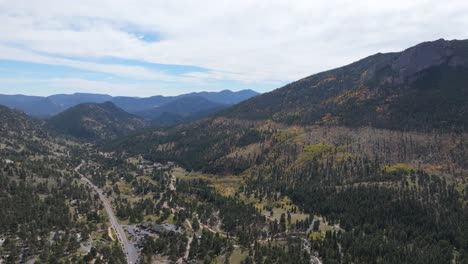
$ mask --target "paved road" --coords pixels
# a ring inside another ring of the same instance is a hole
[[[99,197],[103,204],[109,218],[111,224],[117,235],[117,237],[121,245],[125,255],[126,255],[127,263],[132,264],[137,263],[139,256],[138,252],[134,245],[128,241],[124,231],[122,227],[118,222],[116,217],[112,209],[111,203],[103,193],[101,189],[96,186],[87,178],[79,172],[79,170],[83,164],[82,162],[80,165],[75,168],[75,172],[76,172],[80,175],[81,179],[89,185],[98,193]]]

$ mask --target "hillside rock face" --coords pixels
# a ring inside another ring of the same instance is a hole
[[[400,75],[400,83],[403,83],[407,78],[427,69],[445,64],[447,64],[452,67],[462,66],[466,66],[467,58],[457,53],[455,45],[451,42],[441,39],[436,41],[423,43],[403,51],[392,64],[391,69]]]
[[[372,126],[397,129],[410,129],[423,130],[457,128],[468,129],[468,40],[460,40],[447,41],[443,39],[431,42],[425,42],[401,52],[394,53],[376,54],[346,66],[307,77],[266,94],[255,97],[225,111],[223,116],[241,119],[271,119],[275,121],[290,124],[337,124],[351,126]]]

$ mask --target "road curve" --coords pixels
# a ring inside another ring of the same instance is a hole
[[[100,189],[95,185],[87,178],[79,172],[79,170],[83,163],[82,163],[73,170],[80,175],[82,181],[83,181],[89,185],[98,193],[99,197],[103,204],[108,216],[109,216],[109,220],[111,224],[117,235],[118,240],[120,243],[127,260],[127,264],[133,264],[137,263],[139,257],[138,252],[134,245],[128,241],[124,231],[122,227],[119,223],[112,209],[111,203],[103,193],[101,189]]]

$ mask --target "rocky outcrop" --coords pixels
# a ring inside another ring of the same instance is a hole
[[[401,52],[391,66],[391,68],[398,76],[397,83],[403,83],[410,77],[420,72],[435,66],[446,64],[452,67],[467,66],[468,58],[457,52],[456,51],[457,48],[456,41],[447,41],[443,39],[430,42],[425,42]]]

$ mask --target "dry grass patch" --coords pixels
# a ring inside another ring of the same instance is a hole
[[[196,172],[189,172],[181,168],[174,168],[172,172],[171,171],[172,175],[181,180],[192,180],[197,179],[206,181],[210,183],[209,186],[214,188],[218,193],[224,196],[233,196],[244,183],[243,179],[239,176],[221,176],[217,175],[207,174]]]

